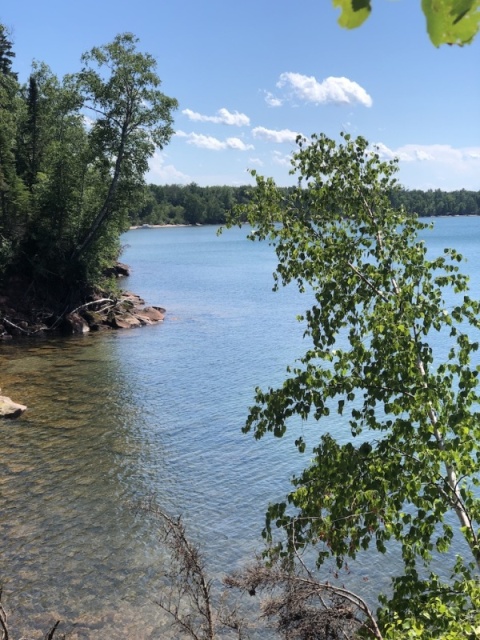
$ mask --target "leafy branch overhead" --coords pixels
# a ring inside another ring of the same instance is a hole
[[[480,0],[421,0],[421,7],[426,19],[427,31],[431,41],[437,47],[443,44],[456,45],[462,45],[471,43],[479,31],[480,25]],[[332,0],[334,8],[338,8],[342,11],[338,21],[342,27],[350,29],[360,27],[369,16],[372,10],[372,0]]]

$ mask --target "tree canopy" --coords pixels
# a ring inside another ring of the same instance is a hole
[[[156,149],[167,144],[172,134],[172,114],[178,103],[161,92],[154,57],[138,50],[138,39],[131,33],[120,34],[109,44],[94,48],[82,56],[82,70],[58,79],[45,63],[35,63],[27,83],[21,86],[10,66],[14,55],[5,28],[0,28],[0,280],[7,280],[11,274],[22,277],[46,298],[51,297],[68,309],[87,288],[100,284],[104,271],[116,261],[120,252],[120,234],[129,227],[128,213],[142,192],[149,159]]]
[[[454,45],[462,45],[471,43],[479,31],[480,25],[480,0],[421,0],[421,7],[426,19],[427,31],[431,41],[437,47],[443,44]],[[372,10],[372,0],[332,0],[334,7],[342,10],[338,21],[341,26],[349,29],[361,26],[369,16]]]
[[[237,211],[229,224],[248,222],[256,228],[252,240],[269,239],[279,257],[275,275],[276,287],[293,283],[313,296],[313,303],[302,316],[309,345],[303,357],[288,370],[288,377],[280,388],[259,389],[244,429],[259,439],[270,433],[279,438],[305,421],[316,423],[318,436],[312,444],[300,429],[295,444],[300,452],[311,451],[313,458],[303,472],[293,478],[293,488],[286,500],[269,506],[264,534],[270,545],[270,555],[290,557],[306,547],[315,548],[318,566],[333,560],[340,570],[364,553],[397,553],[404,569],[392,577],[391,592],[380,593],[379,624],[384,638],[473,638],[480,627],[479,540],[480,510],[480,458],[479,367],[472,364],[472,356],[479,347],[474,335],[480,327],[480,304],[469,297],[467,279],[459,272],[460,254],[447,248],[443,256],[430,258],[418,233],[428,226],[390,203],[389,192],[396,189],[397,162],[382,162],[365,140],[344,135],[341,145],[321,134],[308,141],[299,138],[299,150],[294,156],[292,173],[298,177],[298,186],[285,194],[272,181],[254,173],[257,185],[250,203]],[[451,543],[463,539],[463,556],[453,557]],[[455,302],[447,305],[446,295],[455,295]],[[443,344],[440,354],[433,346]]]

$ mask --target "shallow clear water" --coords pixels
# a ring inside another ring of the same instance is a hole
[[[30,407],[20,420],[0,423],[0,578],[13,629],[25,634],[61,617],[74,638],[166,638],[165,618],[153,602],[162,586],[161,572],[165,551],[159,543],[155,521],[134,511],[132,503],[153,495],[160,506],[172,514],[182,513],[194,539],[202,544],[214,577],[242,563],[261,547],[260,533],[267,502],[282,498],[289,487],[288,478],[308,462],[308,455],[299,455],[291,444],[298,431],[279,441],[268,437],[259,443],[240,433],[256,386],[281,383],[287,365],[303,352],[302,327],[294,318],[308,306],[308,297],[289,288],[272,293],[275,257],[269,245],[247,242],[244,230],[235,229],[218,238],[214,227],[135,230],[126,234],[123,260],[132,266],[132,274],[124,285],[167,311],[165,322],[149,328],[55,340],[0,344],[0,384],[3,393]],[[448,244],[467,254],[467,270],[472,274],[474,294],[478,295],[480,219],[476,218],[439,219],[427,245],[435,252]],[[372,559],[353,568],[351,579],[357,583],[392,571],[389,557]],[[307,437],[313,437],[316,428],[299,425]],[[344,429],[332,418],[329,430]]]

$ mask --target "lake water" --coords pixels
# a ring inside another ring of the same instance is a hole
[[[147,302],[167,308],[165,323],[143,329],[19,343],[0,343],[0,384],[3,393],[30,407],[19,421],[0,423],[0,581],[14,636],[45,629],[56,619],[62,619],[69,638],[167,638],[165,618],[154,602],[162,588],[162,568],[165,557],[154,519],[136,513],[131,504],[154,495],[157,503],[170,514],[183,514],[190,534],[203,548],[214,578],[248,560],[262,546],[260,535],[267,503],[282,498],[289,488],[288,478],[308,462],[308,454],[301,456],[292,445],[297,431],[280,440],[267,437],[259,443],[240,433],[257,385],[280,384],[288,364],[303,353],[302,327],[294,318],[308,306],[308,297],[291,288],[272,293],[275,254],[269,245],[246,241],[246,230],[234,229],[217,238],[215,227],[141,229],[125,233],[123,260],[133,268],[125,287],[143,296]],[[438,219],[426,242],[433,253],[452,245],[469,258],[465,270],[471,274],[473,295],[480,296],[479,218]],[[384,559],[376,558],[353,568],[351,579],[355,585],[385,573]],[[308,440],[315,427],[300,426]]]

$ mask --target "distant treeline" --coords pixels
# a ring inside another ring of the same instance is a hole
[[[153,224],[224,224],[228,212],[236,205],[247,203],[252,186],[215,186],[201,187],[194,183],[186,185],[148,185],[145,190],[144,197],[139,209],[131,212],[130,217],[132,225]],[[426,191],[401,189],[391,193],[391,201],[395,207],[403,205],[408,212],[422,217],[435,216],[480,215],[480,192],[463,190],[447,192],[439,189]],[[290,188],[286,187],[285,192]]]

